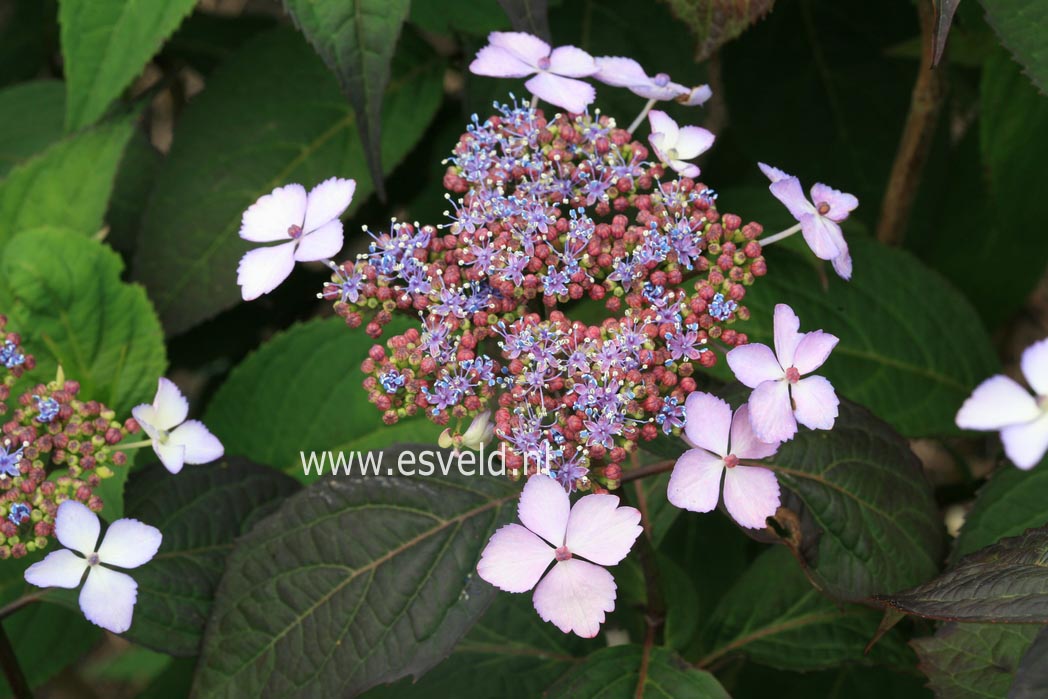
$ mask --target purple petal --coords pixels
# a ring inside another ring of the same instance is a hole
[[[988,378],[979,384],[957,413],[955,421],[959,428],[975,430],[997,430],[1012,425],[1027,423],[1038,418],[1041,412],[1035,400],[1028,391],[1011,378],[1001,375]]]
[[[663,86],[657,85],[652,82],[647,82],[629,86],[630,91],[639,96],[658,101],[666,101],[678,99],[688,93],[689,89],[682,85],[675,83],[669,83]]]
[[[289,228],[293,226],[302,226],[305,218],[307,197],[305,188],[298,184],[291,184],[273,190],[270,194],[262,196],[244,212],[239,233],[241,238],[255,242],[270,242],[290,239]]]
[[[684,177],[695,178],[699,176],[701,172],[700,168],[693,164],[680,160],[674,159],[669,161],[670,167]]]
[[[679,129],[679,134],[676,147],[679,159],[684,160],[693,159],[706,151],[713,145],[715,138],[714,134],[704,128],[693,126],[686,126]]]
[[[522,61],[536,68],[540,59],[549,57],[551,52],[551,46],[536,36],[523,32],[491,32],[488,37],[491,45],[499,47],[512,53]]]
[[[203,423],[195,420],[188,420],[170,434],[169,443],[176,445],[180,445],[184,447],[183,461],[187,464],[203,464],[212,462],[224,456],[224,448],[220,441],[211,433]]]
[[[796,434],[797,425],[791,405],[788,385],[785,380],[778,381],[767,381],[759,385],[752,393],[748,402],[751,425],[759,440],[766,442],[786,442]]]
[[[755,388],[766,381],[781,379],[784,375],[784,371],[770,348],[762,344],[751,343],[734,348],[727,353],[726,359],[736,379],[749,388]]]
[[[320,183],[309,192],[307,199],[307,208],[302,231],[309,233],[340,217],[350,204],[355,192],[356,184],[354,180],[332,177]]]
[[[837,336],[817,330],[803,334],[794,354],[793,365],[801,375],[808,374],[823,365],[839,341]]]
[[[773,183],[790,178],[797,179],[792,176],[779,169],[764,163],[758,163],[758,165],[761,170],[769,179]]]
[[[831,263],[836,273],[843,279],[847,281],[851,279],[852,273],[852,259],[850,255],[847,251],[839,255],[831,261]]]
[[[838,413],[839,400],[831,383],[822,376],[810,376],[799,381],[791,386],[791,394],[794,406],[794,416],[799,423],[813,430],[818,429],[828,430],[832,428]]]
[[[557,481],[546,475],[538,473],[529,478],[522,492],[518,507],[518,517],[526,527],[543,538],[555,548],[563,545],[570,511],[570,500],[565,490]]]
[[[757,467],[737,466],[726,471],[724,486],[724,497],[725,507],[738,524],[746,528],[761,529],[765,527],[767,518],[774,515],[780,505],[780,488],[774,473],[768,469]]]
[[[712,89],[707,85],[702,85],[690,89],[686,95],[682,95],[677,101],[685,106],[701,106],[712,97]]]
[[[549,72],[562,76],[576,78],[592,76],[598,71],[598,66],[590,54],[574,46],[562,46],[553,50],[549,57]]]
[[[843,254],[847,254],[847,246],[839,225],[835,222],[825,217],[814,214],[801,216],[802,233],[806,242],[815,255],[821,259],[832,260]]]
[[[730,405],[725,401],[708,393],[695,391],[687,396],[685,404],[685,412],[686,416],[685,429],[686,436],[691,444],[723,457],[728,454],[729,433],[732,421],[732,413]]]
[[[135,568],[144,564],[153,558],[162,542],[162,534],[158,529],[134,519],[119,519],[110,525],[97,552],[102,563],[123,568]]]
[[[720,498],[721,478],[725,468],[723,459],[703,449],[692,449],[683,453],[678,459],[673,469],[667,489],[667,498],[671,504],[679,508],[695,512],[710,512],[715,508]]]
[[[768,188],[778,200],[785,205],[793,217],[799,221],[804,217],[815,214],[815,209],[805,197],[799,181],[796,177],[790,177],[773,182]]]
[[[667,150],[676,147],[679,136],[679,129],[677,123],[663,111],[654,109],[649,111],[648,118],[651,131],[652,134],[662,134],[663,138],[660,142],[663,147]]]
[[[470,72],[477,75],[506,78],[517,78],[529,76],[537,72],[537,67],[524,61],[516,55],[509,51],[500,47],[489,45],[482,48],[471,63],[469,67]]]
[[[1040,463],[1048,448],[1048,414],[1043,414],[1034,421],[1023,424],[1004,427],[1000,432],[1006,455],[1019,469],[1028,470]]]
[[[643,530],[639,524],[641,517],[640,512],[633,507],[621,506],[618,496],[607,494],[590,494],[579,499],[571,509],[565,537],[565,545],[572,554],[580,556],[594,563],[605,566],[615,565],[624,559]]]
[[[753,430],[749,413],[749,408],[748,404],[740,407],[736,412],[732,421],[731,432],[730,453],[741,459],[760,459],[769,457],[775,454],[781,444],[777,442],[769,443],[761,441]]]
[[[511,523],[500,528],[492,536],[483,552],[477,567],[478,575],[487,582],[504,591],[518,593],[533,589],[549,565],[554,559],[554,548],[526,528],[516,523]]]
[[[1021,360],[1022,373],[1028,383],[1037,395],[1048,396],[1048,339],[1044,339],[1031,345],[1024,350]]]
[[[859,205],[858,199],[853,195],[839,191],[821,183],[815,183],[810,190],[813,203],[817,206],[823,202],[830,206],[829,212],[823,215],[839,223],[846,219],[850,213]]]
[[[773,323],[775,351],[778,362],[784,369],[794,365],[795,352],[804,335],[799,332],[800,321],[796,314],[790,306],[780,303],[775,306]]]
[[[624,57],[599,57],[595,59],[598,70],[593,77],[605,84],[620,87],[627,87],[646,84],[651,80],[637,61]]]
[[[295,242],[290,242],[282,245],[255,249],[245,254],[239,263],[237,283],[241,286],[243,299],[249,301],[274,290],[290,275],[294,267]]]
[[[342,249],[344,242],[342,221],[335,219],[316,230],[303,236],[295,252],[295,260],[300,261],[313,261],[333,258]]]
[[[98,564],[90,570],[79,598],[79,605],[86,618],[93,623],[114,633],[122,633],[130,628],[133,610],[137,597],[137,583],[127,574],[108,569]]]
[[[605,613],[613,611],[617,589],[612,575],[602,567],[577,559],[557,562],[536,588],[533,598],[534,607],[543,620],[551,622],[564,633],[573,633],[585,638],[595,637],[605,619]]]
[[[100,523],[97,515],[86,506],[74,500],[67,500],[60,504],[56,513],[54,532],[60,543],[67,548],[78,552],[86,556],[94,552],[98,541],[100,530]]]
[[[525,83],[525,87],[534,95],[547,102],[576,114],[584,112],[587,106],[592,103],[596,95],[594,87],[585,82],[571,78],[559,76],[544,72],[534,76]]]
[[[30,566],[24,573],[24,578],[28,583],[40,587],[55,587],[69,589],[76,588],[80,583],[84,572],[88,566],[86,559],[66,549],[60,549],[50,553],[42,560]]]

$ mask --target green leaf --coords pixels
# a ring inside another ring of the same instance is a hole
[[[868,656],[865,647],[876,634],[881,614],[874,610],[857,605],[838,605],[813,588],[786,548],[777,546],[765,551],[732,586],[711,615],[707,616],[703,630],[705,654],[698,664],[706,668],[732,653],[743,653],[755,662],[786,670],[804,671],[828,668],[847,662],[867,664],[878,663],[904,666],[912,663],[912,655],[897,632],[891,632],[876,644]]]
[[[915,639],[912,643],[920,659],[920,668],[929,677],[929,684],[938,697],[948,697],[952,699],[985,699],[991,697],[1005,699],[1023,654],[1032,642],[1039,629],[1034,625],[969,624],[949,623],[938,629],[933,637]]]
[[[441,0],[412,0],[410,9],[409,22],[429,32],[446,35],[458,32],[483,37],[492,31],[507,30],[510,26],[508,18],[496,0],[475,0],[469,3],[448,3]]]
[[[364,397],[362,363],[374,341],[359,330],[349,329],[339,317],[298,324],[270,340],[235,368],[210,402],[204,421],[224,443],[227,453],[242,455],[256,462],[272,465],[303,480],[315,480],[303,474],[301,452],[340,449],[347,452],[383,448],[394,442],[420,442],[431,439],[434,444],[441,428],[423,418],[407,419],[391,427],[383,424],[381,412]],[[408,323],[396,320],[387,332],[401,332]],[[269,435],[266,439],[258,439],[259,434]]]
[[[778,303],[790,304],[800,317],[803,330],[822,329],[841,338],[827,364],[818,372],[830,379],[839,394],[864,405],[906,436],[958,433],[954,420],[957,410],[977,383],[1000,368],[988,335],[968,302],[936,273],[908,254],[857,236],[849,240],[854,261],[853,281],[845,282],[830,272],[823,282],[813,265],[817,262],[810,254],[801,256],[785,251],[769,250],[769,276],[757,280],[743,301],[751,310],[753,320],[739,327],[752,341],[772,345],[773,307]]]
[[[260,196],[292,181],[310,187],[333,175],[358,179],[354,205],[362,203],[374,187],[363,175],[365,162],[352,110],[346,105],[334,78],[297,33],[285,28],[265,33],[250,41],[210,77],[207,88],[188,105],[175,130],[174,143],[159,176],[145,216],[134,266],[135,277],[145,282],[169,333],[177,333],[236,304],[241,299],[236,283],[237,260],[251,247],[237,236],[243,211]],[[383,162],[388,169],[396,165],[421,137],[442,99],[443,63],[417,43],[403,41],[384,108]]]
[[[67,231],[42,229],[21,233],[4,249],[0,267],[17,303],[9,314],[38,361],[33,375],[45,381],[53,380],[57,366],[61,363],[67,376],[80,382],[84,396],[104,403],[121,415],[137,404],[150,401],[156,390],[156,382],[167,366],[161,327],[142,287],[120,281],[123,264],[119,256],[101,243]]]
[[[62,135],[62,114],[64,107],[64,88],[60,81],[34,81],[13,86],[0,91],[0,178],[4,177],[10,169],[60,139]]]
[[[1048,25],[1048,5],[1038,0],[980,0],[986,11],[986,18],[998,35],[1005,46],[1022,66],[1030,79],[1042,93],[1048,92],[1048,46],[1045,41],[1045,32]]]
[[[1048,627],[1042,627],[1035,638],[1032,644],[1023,656],[1022,661],[1016,672],[1015,678],[1008,695],[1008,699],[1037,699],[1048,695]]]
[[[1048,559],[1048,526],[1029,530],[1023,535],[1004,539],[965,557],[957,564],[937,577],[915,588],[880,598],[895,609],[924,617],[952,621],[1006,623],[1048,623]]]
[[[383,98],[390,80],[391,64],[402,26],[408,15],[411,0],[285,0],[285,4],[296,24],[338,79],[341,86],[352,104],[372,179],[380,196],[384,198],[381,140]]]
[[[188,657],[198,653],[215,592],[236,538],[249,531],[253,525],[278,507],[282,500],[299,489],[295,481],[269,468],[234,458],[187,469],[174,479],[158,464],[152,464],[137,472],[128,484],[125,497],[126,515],[161,529],[164,536],[160,550],[152,561],[133,572],[139,587],[132,627],[124,634],[129,640],[171,655]]]
[[[44,603],[35,603],[4,620],[4,631],[10,639],[19,663],[26,675],[27,682],[34,688],[43,684],[90,651],[102,638],[102,630],[87,621],[79,610],[69,610],[57,605]],[[9,685],[0,680],[0,697],[11,696]],[[3,561],[6,566],[11,561]]]
[[[145,209],[163,159],[162,154],[152,145],[144,132],[136,131],[128,143],[118,169],[106,218],[110,230],[105,240],[115,249],[125,254],[131,253],[135,248]]]
[[[90,235],[102,228],[103,219],[121,156],[132,131],[132,121],[125,119],[77,134],[54,144],[34,157],[13,168],[0,183],[0,250],[18,231],[41,226],[57,226]]]
[[[594,653],[549,689],[544,696],[550,699],[566,698],[577,699],[599,698],[604,699],[622,699],[666,697],[687,697],[691,699],[730,699],[728,694],[713,675],[691,667],[666,648],[651,647],[646,667],[643,667],[644,648],[635,644],[607,648]]]
[[[773,699],[931,699],[931,692],[923,686],[923,678],[911,670],[905,673],[895,672],[882,666],[869,667],[849,665],[831,671],[796,673],[782,671],[751,664],[747,664],[736,673],[737,681],[728,686],[734,699],[768,699],[770,688],[774,688]]]
[[[967,514],[963,527],[954,545],[950,561],[955,562],[964,556],[992,544],[1001,538],[1019,535],[1031,528],[1045,525],[1048,521],[1048,469],[1043,466],[1026,471],[1015,468],[1005,468],[995,472],[989,481],[979,492],[971,511]]]
[[[708,57],[724,44],[736,38],[751,25],[760,19],[772,9],[775,0],[665,0],[679,20],[687,25],[697,38],[696,60],[702,60]]]
[[[69,131],[75,131],[98,120],[112,101],[141,73],[150,59],[196,4],[195,0],[166,0],[162,2],[128,2],[124,0],[60,0],[59,22],[61,27],[61,42],[68,96],[66,108],[66,126]]]
[[[0,86],[33,79],[49,68],[53,56],[57,49],[56,22],[57,9],[55,0],[10,0],[3,5],[3,11],[0,15]]]
[[[241,539],[228,561],[209,624],[193,694],[202,697],[258,695],[297,697],[356,695],[371,687],[410,675],[419,676],[446,656],[494,598],[495,589],[473,575],[481,551],[494,529],[512,516],[519,489],[504,479],[455,475],[440,478],[344,477],[321,480],[285,501],[281,508]],[[403,449],[383,451],[383,459],[397,460]],[[309,658],[310,662],[289,662],[289,658]]]

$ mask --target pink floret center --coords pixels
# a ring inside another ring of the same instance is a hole
[[[724,458],[725,467],[731,469],[738,465],[739,459],[735,454],[730,454]]]
[[[288,231],[289,236],[293,239],[297,239],[301,237],[303,231],[301,226],[292,224],[294,225],[289,226]]]
[[[558,561],[565,561],[571,559],[572,555],[566,546],[559,546],[555,551],[555,559]]]
[[[785,373],[786,378],[789,383],[793,384],[798,382],[800,378],[800,374],[799,370],[795,367],[790,366]]]
[[[543,57],[538,60],[538,68],[543,71],[549,70],[550,66],[550,59],[547,57]]]
[[[821,202],[817,204],[817,211],[820,215],[825,216],[830,212],[831,208],[830,204],[826,202]]]

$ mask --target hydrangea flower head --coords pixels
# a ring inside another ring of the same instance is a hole
[[[534,95],[545,101],[574,113],[582,113],[595,98],[595,90],[590,84],[578,79],[594,75],[598,69],[596,62],[588,53],[574,46],[564,46],[553,49],[546,42],[535,36],[522,32],[492,32],[489,36],[489,44],[481,49],[470,65],[470,71],[475,74],[493,77],[518,78],[533,76],[524,85]]]
[[[617,587],[613,577],[604,567],[618,564],[626,556],[641,533],[640,512],[634,508],[619,506],[619,497],[608,494],[592,494],[582,497],[572,506],[564,488],[546,475],[538,474],[529,478],[521,495],[518,511],[521,524],[511,523],[497,530],[484,550],[477,567],[480,577],[503,591],[521,593],[534,589],[533,603],[541,618],[552,623],[565,633],[571,632],[586,638],[595,637],[607,613],[614,609]]]
[[[765,443],[758,439],[751,426],[748,406],[744,405],[733,415],[728,403],[708,393],[696,392],[688,396],[685,407],[687,417],[684,434],[693,447],[679,457],[672,472],[667,492],[669,502],[680,508],[697,512],[712,512],[720,499],[722,479],[724,504],[729,513],[741,526],[749,528],[764,528],[768,517],[774,515],[780,503],[779,485],[773,472],[762,467],[739,465],[741,459],[762,459],[773,455],[778,450],[779,443]]]
[[[660,160],[685,177],[697,177],[700,173],[698,166],[688,162],[708,150],[714,142],[714,135],[704,128],[693,126],[679,127],[675,121],[664,112],[657,110],[651,110],[648,115],[652,133],[648,138],[656,155]]]
[[[800,223],[803,236],[809,247],[818,258],[831,261],[836,273],[847,281],[852,277],[852,261],[840,225],[858,205],[858,199],[853,195],[836,190],[824,184],[816,183],[810,190],[811,200],[805,197],[799,179],[771,166],[759,163],[761,170],[771,181],[770,190],[787,208],[793,217]]]
[[[799,332],[799,319],[791,308],[784,304],[777,304],[774,311],[774,351],[764,344],[750,344],[735,348],[728,352],[726,359],[736,378],[747,387],[754,389],[749,400],[750,420],[757,438],[765,442],[784,442],[796,435],[798,422],[811,429],[831,429],[838,414],[839,401],[830,382],[822,376],[804,376],[822,366],[837,343],[839,338],[820,330],[804,333]]]
[[[1027,470],[1038,464],[1048,450],[1048,338],[1035,343],[1024,350],[1021,360],[1022,374],[1037,397],[1032,397],[1027,390],[1014,380],[1004,375],[991,376],[980,384],[962,406],[956,416],[956,424],[963,429],[999,431],[1008,458],[1019,468]]]
[[[49,553],[43,560],[29,567],[23,575],[26,581],[39,587],[55,587],[73,589],[79,586],[86,570],[87,576],[79,597],[79,606],[89,621],[114,633],[122,633],[130,628],[137,595],[137,584],[132,577],[113,568],[133,569],[145,564],[154,557],[162,541],[161,531],[133,519],[119,519],[111,524],[99,546],[100,523],[98,518],[89,508],[75,501],[66,501],[59,506],[55,524],[55,533],[60,543],[67,548]]]
[[[167,470],[172,473],[178,473],[185,464],[205,464],[220,458],[224,453],[223,446],[200,421],[186,419],[188,412],[188,403],[176,385],[166,378],[160,378],[156,395],[152,404],[142,404],[132,409],[132,415],[151,440],[154,451]]]
[[[674,100],[686,106],[701,106],[713,95],[708,85],[702,85],[690,88],[672,81],[668,75],[663,72],[650,77],[638,62],[628,57],[596,57],[598,72],[593,76],[599,81],[609,85],[626,88],[639,96],[658,101]]]
[[[355,191],[355,181],[331,177],[307,192],[301,184],[291,184],[276,188],[269,194],[263,196],[244,212],[239,235],[244,240],[261,243],[282,242],[278,245],[258,248],[245,254],[239,263],[237,284],[241,286],[244,300],[252,300],[272,291],[289,276],[296,262],[323,260],[335,256],[343,247],[343,227],[339,218],[351,202]]]

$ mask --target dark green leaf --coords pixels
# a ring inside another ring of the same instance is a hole
[[[497,0],[507,15],[514,30],[533,34],[547,41],[551,39],[548,17],[548,0]]]
[[[47,65],[57,46],[57,0],[10,0],[0,5],[0,86],[32,79],[40,74],[41,69]],[[62,118],[60,111],[56,116]]]
[[[1023,656],[1022,661],[1017,670],[1014,681],[1008,694],[1008,699],[1037,699],[1048,696],[1048,627],[1042,627],[1034,639],[1032,644]]]
[[[917,639],[912,642],[920,659],[920,668],[929,679],[929,684],[939,698],[970,699],[1005,698],[1023,654],[1032,642],[1040,627],[1033,625],[1015,625],[948,623],[939,628],[933,637]]]
[[[577,699],[624,699],[665,697],[669,698],[686,697],[690,699],[730,699],[728,694],[713,675],[690,666],[667,649],[652,646],[646,665],[642,671],[644,649],[636,644],[608,648],[595,652],[549,689],[544,696],[550,699],[566,698]]]
[[[675,15],[690,28],[698,40],[696,59],[706,59],[722,45],[735,38],[772,9],[775,0],[664,0],[672,9]]]
[[[277,23],[277,18],[261,14],[221,15],[202,12],[195,12],[188,17],[164,45],[163,54],[186,62],[206,76],[225,60],[229,58],[246,42],[262,32],[272,29]]]
[[[64,106],[64,88],[60,81],[34,81],[0,90],[0,178],[4,177],[10,169],[59,140],[63,134],[62,117]]]
[[[494,528],[511,517],[520,490],[505,479],[480,477],[468,478],[456,474],[439,478],[327,478],[306,488],[241,539],[227,563],[209,624],[194,691],[198,697],[261,695],[289,697],[346,696],[410,675],[419,676],[448,654],[493,599],[496,590],[473,575],[478,557]],[[403,450],[381,452],[392,463]]]
[[[381,411],[367,401],[362,388],[364,377],[360,367],[374,341],[360,331],[349,329],[339,317],[297,325],[269,341],[235,368],[209,405],[204,421],[222,439],[228,453],[247,457],[259,463],[269,464],[306,481],[317,479],[304,474],[300,453],[338,448],[346,451],[382,448],[396,442],[435,440],[441,428],[423,418],[407,419],[391,427],[383,424]],[[390,333],[404,326],[394,323]],[[268,434],[268,439],[258,439],[259,434]]]
[[[1006,468],[995,472],[990,480],[979,492],[971,511],[967,515],[961,532],[955,542],[951,556],[953,562],[1004,537],[1016,536],[1031,528],[1045,525],[1048,521],[1048,468],[1040,467],[1025,471],[1014,468]]]
[[[336,76],[353,107],[372,178],[381,199],[384,195],[381,139],[383,98],[389,82],[394,51],[410,6],[410,0],[285,0],[285,4],[296,24]]]
[[[129,141],[118,169],[106,218],[110,230],[105,240],[117,250],[126,254],[132,253],[137,242],[144,212],[164,156],[150,143],[145,133],[137,130]]]
[[[911,671],[906,673],[894,672],[882,666],[868,667],[849,665],[830,671],[800,673],[786,672],[747,663],[737,674],[737,681],[728,685],[734,699],[768,699],[769,688],[774,688],[774,699],[931,699],[931,692],[924,687],[922,677]]]
[[[825,281],[819,279],[813,256],[769,249],[768,276],[757,280],[743,302],[751,309],[754,320],[740,327],[753,341],[771,345],[773,309],[776,303],[790,304],[800,317],[803,330],[822,329],[841,338],[823,371],[840,394],[864,405],[908,437],[958,432],[953,419],[974,385],[1000,368],[987,332],[966,300],[936,273],[903,251],[892,249],[858,236],[850,241],[855,270],[853,280],[845,283],[830,271]]]
[[[61,0],[59,18],[64,66],[68,95],[66,110],[66,127],[71,132],[98,121],[109,105],[133,79],[141,73],[148,61],[196,4],[195,0],[166,0],[162,2],[127,2],[123,0]]]
[[[251,247],[236,236],[243,211],[261,195],[292,181],[310,187],[332,175],[358,179],[354,205],[359,205],[373,189],[364,175],[364,152],[355,131],[353,112],[345,103],[335,80],[298,34],[288,29],[278,29],[251,40],[211,76],[207,88],[189,104],[176,129],[173,147],[163,166],[146,213],[134,267],[135,276],[146,283],[168,331],[175,334],[236,304],[241,297],[236,284],[237,260]],[[442,62],[413,42],[401,42],[403,55],[386,96],[384,112],[383,162],[392,169],[420,138],[442,98]]]
[[[482,37],[493,31],[509,29],[510,25],[505,13],[496,0],[475,0],[469,3],[449,3],[442,0],[412,0],[410,10],[409,21],[419,27],[429,32],[446,35],[458,32]]]
[[[102,243],[66,231],[42,229],[20,233],[4,250],[0,267],[17,303],[9,314],[38,361],[34,375],[45,382],[53,379],[60,363],[68,377],[80,382],[85,396],[102,402],[122,415],[139,403],[152,401],[158,377],[164,372],[167,363],[161,328],[143,288],[120,281],[123,264],[119,256]]]
[[[924,617],[952,621],[1005,623],[1048,623],[1048,526],[1032,529],[1020,536],[1004,539],[965,557],[958,564],[930,581],[912,589],[880,598],[895,609]]]
[[[1048,23],[1048,5],[1040,0],[981,0],[988,22],[992,25],[1005,46],[1022,66],[1032,82],[1044,93],[1048,90],[1048,45],[1045,40]]]
[[[16,655],[31,687],[38,687],[87,653],[102,637],[101,630],[86,620],[78,609],[70,610],[54,604],[35,603],[4,620],[4,630],[10,639]],[[10,688],[6,682],[0,680],[0,697],[10,697]],[[4,561],[5,566],[12,562]]]
[[[139,587],[132,627],[124,635],[130,640],[171,655],[190,656],[199,652],[204,629],[227,557],[234,547],[234,540],[275,509],[283,499],[297,491],[297,482],[269,468],[232,458],[201,466],[191,466],[174,478],[158,464],[151,464],[136,473],[127,486],[125,500],[126,515],[161,529],[164,536],[162,546],[154,559],[133,573]]]
[[[858,605],[838,605],[813,588],[786,548],[777,546],[762,554],[734,584],[705,622],[703,633],[705,654],[698,664],[707,668],[728,654],[743,653],[757,663],[794,671],[824,669],[847,662],[870,664],[877,663],[905,666],[912,663],[912,654],[896,631],[877,642],[869,656],[864,650],[876,632],[881,613]]]

